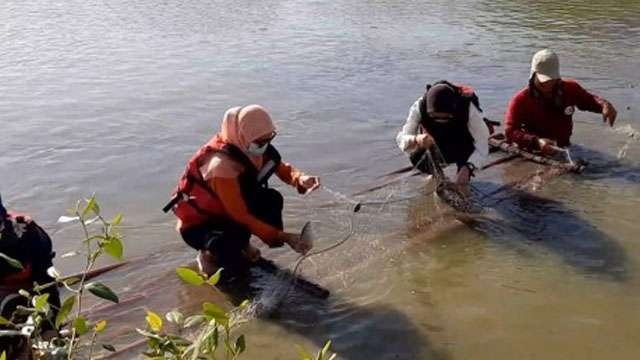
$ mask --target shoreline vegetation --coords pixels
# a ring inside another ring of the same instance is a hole
[[[10,319],[0,317],[0,360],[17,359],[51,360],[96,359],[131,349],[117,349],[101,336],[108,327],[109,319],[89,320],[83,314],[83,301],[90,295],[116,304],[120,301],[116,292],[103,283],[91,279],[124,264],[124,240],[118,229],[124,215],[119,213],[112,219],[103,218],[99,204],[94,194],[89,199],[78,201],[69,216],[62,216],[59,222],[78,223],[82,230],[85,262],[83,272],[71,275],[62,275],[52,266],[47,272],[56,281],[46,284],[34,284],[32,289],[19,289],[18,294],[24,298],[26,306],[19,306]],[[141,346],[146,342],[146,348],[139,354],[150,359],[239,359],[246,350],[247,342],[243,334],[236,334],[241,323],[232,314],[249,306],[251,301],[246,300],[237,307],[227,311],[218,305],[210,302],[203,302],[201,312],[187,315],[177,310],[168,311],[164,316],[151,310],[146,310],[145,327],[135,329],[140,338],[137,342]],[[207,286],[215,288],[223,268],[208,278],[187,267],[177,267],[176,274],[183,282],[192,286]],[[332,360],[338,355],[330,352],[331,340],[314,355],[298,345],[298,358],[302,360]],[[42,291],[54,286],[62,290],[64,298],[60,307],[56,307],[48,302],[49,295]],[[103,256],[108,256],[120,262],[114,265],[96,269],[96,261]],[[17,269],[22,269],[22,263],[0,252],[1,261],[5,261]]]

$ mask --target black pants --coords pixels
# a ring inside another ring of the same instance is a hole
[[[217,265],[226,269],[223,273],[229,274],[243,271],[249,266],[241,251],[248,245],[251,235],[250,230],[243,225],[228,219],[215,219],[207,223],[190,227],[181,232],[182,237],[188,245],[197,250],[211,250],[215,255]],[[283,197],[278,191],[268,188],[261,188],[249,199],[244,199],[250,212],[257,218],[279,229],[283,229],[282,211],[283,207]]]

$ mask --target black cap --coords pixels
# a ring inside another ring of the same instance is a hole
[[[428,113],[435,112],[449,113],[454,114],[459,111],[459,97],[456,90],[446,84],[438,84],[428,89],[426,100],[426,109]]]

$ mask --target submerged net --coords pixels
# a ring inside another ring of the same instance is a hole
[[[345,194],[323,185],[322,189],[341,203],[349,204],[350,209],[347,228],[337,241],[331,245],[299,257],[295,262],[291,271],[283,270],[270,277],[260,292],[253,300],[251,304],[236,314],[238,319],[245,319],[267,315],[276,309],[285,299],[290,300],[296,292],[297,281],[304,263],[313,263],[313,257],[335,250],[355,236],[357,232],[362,233],[368,232],[378,219],[379,214],[385,210],[386,206],[394,202],[405,201],[417,197],[394,198],[395,190],[389,189],[386,195],[382,200],[374,201],[359,201]],[[470,212],[478,212],[481,207],[471,201],[469,196],[462,194],[454,183],[447,178],[442,168],[446,163],[437,146],[434,146],[432,151],[427,151],[412,170],[416,170],[424,161],[428,161],[433,174],[431,175],[436,182],[436,189],[434,193],[441,201],[457,211]],[[363,206],[375,206],[376,210],[370,213],[365,220],[356,225],[356,219]],[[306,231],[303,236],[314,238],[311,227],[306,227]],[[399,185],[403,184],[410,178],[405,176]],[[335,216],[344,221],[344,214]],[[354,267],[362,266],[362,263],[355,262]]]

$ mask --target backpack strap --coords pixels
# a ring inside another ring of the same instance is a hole
[[[259,186],[266,187],[269,179],[275,172],[278,166],[281,162],[281,156],[274,146],[269,144],[265,153],[268,159],[266,165],[265,163],[257,176],[257,181]]]

